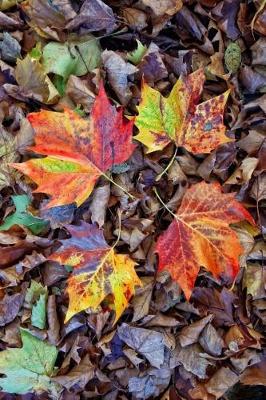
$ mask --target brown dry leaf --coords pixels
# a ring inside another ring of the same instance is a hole
[[[68,78],[66,89],[66,93],[77,106],[81,105],[86,112],[90,112],[92,108],[95,98],[95,94],[91,91],[86,83],[86,81],[74,75],[70,75],[69,80]]]
[[[235,384],[239,381],[239,376],[230,369],[226,367],[223,367],[219,369],[205,385],[208,393],[214,395],[216,399],[217,399],[221,398],[226,391]]]
[[[111,33],[115,29],[116,23],[115,17],[113,12],[111,8],[101,0],[85,0],[82,5],[77,15],[66,25],[66,29],[71,30],[79,28],[82,25],[85,29],[88,32],[106,30],[106,33]]]
[[[250,180],[254,171],[258,165],[259,161],[257,158],[252,157],[248,157],[243,160],[241,164],[231,176],[226,180],[225,184],[233,184],[242,185]]]
[[[207,378],[207,369],[211,362],[204,357],[204,352],[198,344],[192,344],[181,349],[176,358],[177,361],[182,364],[185,369],[198,377],[198,378],[203,379]]]
[[[245,385],[262,385],[266,386],[266,377],[265,373],[266,367],[266,362],[265,358],[261,358],[263,359],[258,363],[252,366],[245,371],[240,377],[240,382]]]
[[[121,340],[136,351],[147,358],[151,365],[157,368],[160,368],[164,362],[164,352],[165,346],[164,337],[162,333],[151,330],[140,328],[136,328],[123,323],[118,329],[118,334]]]
[[[60,40],[60,38],[64,37],[63,30],[65,28],[67,20],[65,16],[57,7],[53,7],[52,3],[45,0],[28,0],[23,2],[21,6],[23,10],[27,15],[29,19],[27,23],[42,37],[47,38],[52,38],[56,40]]]
[[[100,228],[104,225],[106,212],[110,196],[110,186],[111,185],[107,184],[106,185],[97,187],[94,191],[93,195],[92,196],[92,201],[90,205],[89,209],[91,213],[91,220],[93,223],[97,223]]]
[[[53,381],[58,383],[65,387],[68,391],[75,386],[76,390],[78,388],[81,390],[83,390],[88,382],[94,377],[95,373],[95,366],[92,364],[88,355],[86,355],[80,362],[80,363],[73,368],[65,375],[59,375],[54,378],[53,377]]]
[[[121,56],[113,51],[105,50],[102,54],[102,59],[105,70],[106,69],[109,81],[120,101],[124,105],[126,105],[130,99],[132,95],[129,86],[128,77],[135,74],[139,70],[130,63],[126,62]]]
[[[138,377],[134,377],[130,378],[128,384],[128,388],[129,392],[133,394],[136,399],[144,400],[150,398],[154,398],[159,396],[162,391],[166,389],[169,384],[171,376],[171,370],[163,367],[159,369],[150,369],[144,373],[143,373]]]
[[[150,301],[151,301],[153,286],[153,278],[151,277],[144,277],[141,281],[143,285],[142,287],[136,289],[136,293],[131,303],[133,307],[134,311],[132,322],[135,322],[141,319],[149,313]]]
[[[153,11],[156,16],[162,16],[165,14],[172,16],[182,8],[182,0],[141,0],[142,3],[146,6],[150,7]]]
[[[204,318],[187,326],[182,329],[179,335],[179,340],[182,347],[190,345],[197,342],[202,331],[209,322],[213,319],[213,315],[211,314]]]
[[[8,324],[14,320],[19,312],[24,300],[24,294],[22,293],[17,293],[15,294],[10,296],[6,294],[4,298],[0,301],[0,327]]]
[[[224,346],[224,342],[223,340],[218,333],[211,323],[208,323],[203,330],[200,336],[199,341],[200,344],[204,350],[204,351],[213,356],[220,356],[222,352],[222,350]]]

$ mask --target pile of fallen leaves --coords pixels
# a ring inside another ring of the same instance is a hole
[[[0,247],[0,400],[54,399],[69,400],[87,399],[124,400],[131,399],[192,400],[262,400],[266,398],[266,269],[266,212],[266,1],[259,0],[0,0],[0,130]]]

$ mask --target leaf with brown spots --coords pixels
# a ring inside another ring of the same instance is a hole
[[[144,83],[142,87],[142,98],[138,109],[139,113],[135,120],[135,124],[139,130],[139,134],[135,138],[148,147],[148,152],[152,152],[161,150],[173,140],[177,146],[182,146],[194,154],[209,153],[219,145],[231,141],[225,134],[226,129],[223,123],[223,114],[229,91],[217,96],[197,105],[201,95],[205,78],[203,70],[200,69],[186,77],[178,80],[167,98],[163,97],[159,92]]]
[[[66,322],[77,313],[88,308],[95,310],[105,298],[109,295],[111,296],[116,314],[115,322],[119,319],[124,310],[127,306],[129,300],[134,293],[134,289],[135,285],[142,285],[134,269],[135,263],[128,255],[118,254],[114,252],[114,247],[109,247],[104,238],[102,230],[93,225],[84,222],[79,226],[68,225],[67,228],[72,238],[64,240],[62,246],[54,253],[49,258],[62,264],[73,267],[73,271],[71,276],[68,281],[69,306],[65,320]]]
[[[135,147],[132,141],[132,135],[133,121],[128,121],[123,118],[122,109],[118,111],[110,104],[102,84],[92,109],[90,121],[82,118],[76,113],[67,109],[62,113],[43,110],[28,115],[28,119],[35,130],[35,146],[30,147],[31,151],[48,157],[42,158],[35,158],[23,163],[16,163],[10,164],[25,174],[38,184],[38,189],[34,191],[49,194],[52,198],[46,207],[51,207],[69,204],[75,202],[79,206],[86,200],[91,193],[98,178],[114,165],[126,161],[131,155]]]
[[[246,209],[237,201],[234,198],[234,194],[223,194],[219,183],[206,184],[205,181],[192,186],[185,194],[180,207],[176,215],[174,220],[166,231],[160,236],[156,246],[156,251],[159,256],[159,270],[167,270],[175,281],[181,286],[187,299],[190,298],[194,284],[201,266],[204,267],[216,277],[223,275],[229,278],[234,279],[239,270],[239,256],[244,252],[237,235],[235,231],[231,229],[229,224],[235,223],[245,219],[254,225],[253,219]]]

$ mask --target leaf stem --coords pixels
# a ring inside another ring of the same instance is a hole
[[[132,195],[124,188],[118,184],[110,177],[106,174],[102,172],[101,171],[101,175],[105,177],[106,179],[117,187],[121,190],[126,194],[133,200],[136,198]]]
[[[112,247],[114,249],[118,243],[120,239],[121,235],[121,218],[122,214],[120,210],[119,209],[117,213],[119,222],[118,232],[118,235],[116,240]]]
[[[175,159],[177,152],[177,148],[176,146],[175,151],[170,161],[164,170],[157,176],[155,181],[158,182],[165,173],[166,173],[173,163]]]
[[[161,198],[158,193],[156,188],[153,189],[156,195],[156,196],[165,209],[176,219],[176,215],[171,211]]]

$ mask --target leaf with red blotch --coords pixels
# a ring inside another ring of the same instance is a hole
[[[46,208],[69,204],[75,202],[79,206],[86,200],[92,191],[98,178],[114,165],[126,161],[131,155],[135,147],[132,141],[132,130],[134,121],[128,121],[123,118],[122,109],[118,111],[110,104],[102,84],[91,113],[90,122],[84,119],[74,112],[67,109],[62,113],[43,110],[28,115],[28,119],[35,130],[35,145],[29,148],[36,153],[48,156],[44,158],[37,158],[21,163],[13,163],[12,166],[27,175],[39,185],[36,191],[48,194],[52,197]]]
[[[143,83],[142,88],[142,98],[138,110],[139,113],[135,120],[135,124],[139,130],[139,134],[134,138],[146,145],[148,153],[161,150],[173,140],[177,146],[182,146],[194,154],[209,153],[219,145],[231,141],[225,134],[226,129],[223,123],[223,114],[229,91],[208,100],[200,104],[198,104],[203,88],[205,78],[203,69],[199,69],[186,77],[182,77],[175,84],[170,94],[167,98],[163,97],[159,92]]]
[[[64,240],[62,246],[48,258],[48,259],[73,267],[73,271],[68,281],[69,306],[65,321],[66,322],[77,313],[88,308],[96,309],[107,296],[111,295],[116,315],[115,323],[119,319],[134,292],[135,285],[142,285],[134,269],[135,263],[128,255],[118,254],[115,252],[113,247],[109,247],[104,238],[102,230],[95,226],[82,222],[81,226],[66,225],[67,228],[72,238]]]
[[[199,270],[202,265],[216,277],[223,275],[232,279],[234,279],[239,270],[239,257],[243,251],[236,233],[229,225],[245,219],[254,225],[254,220],[247,210],[237,201],[234,198],[234,194],[223,194],[219,182],[209,184],[202,182],[192,186],[185,194],[180,207],[176,215],[174,220],[166,231],[160,236],[156,245],[156,251],[159,256],[159,264],[158,271],[167,270],[183,290],[186,297],[189,301]]]

